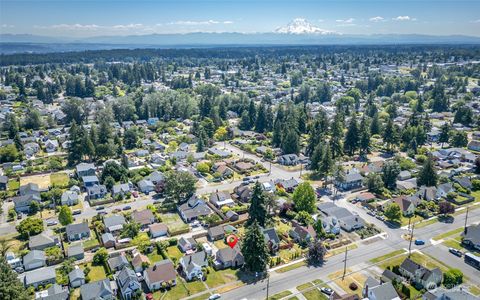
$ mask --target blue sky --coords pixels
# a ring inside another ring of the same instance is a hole
[[[346,34],[409,33],[443,35],[459,34],[480,36],[480,0],[474,0],[289,0],[195,0],[148,0],[87,0],[83,1],[65,0],[48,1],[0,0],[0,33],[25,33],[54,36],[94,36],[160,33],[213,32],[269,32],[290,22],[295,18],[304,18],[319,28]]]

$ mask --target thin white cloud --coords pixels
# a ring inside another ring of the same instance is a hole
[[[10,24],[1,24],[0,27],[3,28],[15,28],[15,26]]]
[[[471,21],[471,23],[480,23],[480,19],[475,20]]]
[[[230,20],[224,21],[212,20],[200,21],[182,20],[178,20],[180,21],[176,21],[168,23],[168,25],[181,25],[190,26],[207,25],[226,24],[233,24],[233,21],[228,21]]]
[[[392,19],[395,21],[415,21],[416,19],[417,18],[413,18],[407,15],[403,16],[398,16]]]
[[[380,22],[385,20],[384,18],[380,16],[375,16],[377,17],[371,17],[369,20],[369,21],[374,22]]]
[[[347,19],[337,19],[336,22],[338,23],[351,24],[356,20],[353,18],[349,18]]]

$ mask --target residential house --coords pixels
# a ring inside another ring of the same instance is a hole
[[[72,206],[78,204],[79,198],[78,192],[77,194],[76,192],[69,190],[62,192],[61,200],[61,204],[63,205]]]
[[[7,190],[8,184],[8,177],[6,176],[0,176],[0,190],[4,191]]]
[[[180,259],[179,264],[181,267],[182,271],[185,276],[187,280],[192,281],[190,280],[198,279],[202,280],[204,276],[202,269],[203,268],[208,266],[208,257],[207,253],[203,251],[198,252],[184,256]]]
[[[291,179],[285,180],[282,179],[278,180],[275,181],[275,185],[279,188],[280,188],[290,193],[292,193],[298,185],[299,183],[297,180],[292,177]]]
[[[193,238],[189,237],[181,237],[178,241],[178,247],[184,252],[186,252],[192,250],[196,250],[197,243],[196,242]]]
[[[340,234],[340,230],[341,230],[340,224],[335,216],[326,216],[321,218],[322,225],[324,230],[326,234],[332,233],[336,235]]]
[[[212,241],[220,240],[224,238],[225,238],[225,232],[224,227],[223,225],[219,225],[217,226],[208,228],[207,234],[208,238]]]
[[[156,219],[151,210],[147,209],[140,211],[134,211],[131,216],[133,222],[140,224],[141,228],[144,229],[148,227],[150,225],[156,222]]]
[[[225,213],[226,218],[230,221],[237,221],[239,218],[239,214],[232,210],[230,210]]]
[[[39,299],[42,300],[68,300],[70,297],[68,287],[62,287],[62,286],[55,283],[48,288],[48,289],[41,291],[35,293],[35,300]]]
[[[69,246],[67,252],[67,256],[70,260],[72,258],[76,260],[80,260],[84,258],[84,248],[82,244],[81,243],[77,243],[77,244]]]
[[[443,275],[442,271],[437,268],[430,270],[408,258],[406,258],[399,267],[399,271],[401,275],[409,280],[417,286],[423,288],[431,289],[439,286],[442,281]]]
[[[153,172],[144,178],[150,181],[155,185],[157,185],[162,183],[165,181],[165,177],[164,174],[158,171],[155,171]]]
[[[277,162],[282,165],[289,166],[294,166],[298,164],[299,163],[299,159],[297,155],[295,154],[286,154],[278,157]]]
[[[128,183],[125,183],[121,184],[117,184],[112,187],[112,196],[115,197],[119,196],[124,197],[126,194],[131,192],[131,189],[129,184]]]
[[[239,245],[232,248],[228,247],[220,249],[216,252],[214,265],[216,269],[236,268],[241,267],[244,263],[244,257],[240,249]]]
[[[141,285],[134,271],[128,267],[123,267],[121,271],[116,274],[116,279],[117,285],[120,291],[121,298],[125,300],[129,300],[133,297],[137,290],[141,290]]]
[[[218,208],[222,207],[223,206],[231,206],[235,205],[235,203],[231,198],[230,194],[226,192],[220,192],[216,191],[216,192],[211,194],[209,200],[210,202]]]
[[[334,218],[332,221],[335,219],[336,221],[342,229],[348,232],[359,229],[364,227],[365,223],[363,219],[358,216],[353,214],[345,208],[336,206],[333,202],[327,202],[325,203],[321,203],[316,206],[325,216]]]
[[[66,226],[66,232],[67,240],[70,242],[78,240],[87,239],[91,238],[90,237],[90,230],[87,222],[81,222],[83,223],[74,224],[70,224]]]
[[[95,186],[100,184],[98,177],[95,175],[89,175],[87,176],[83,176],[82,178],[83,184],[85,188]]]
[[[56,280],[56,277],[55,268],[51,267],[47,268],[44,268],[30,272],[27,272],[24,278],[24,283],[25,287],[33,286],[33,287],[37,288],[40,286],[45,286],[49,284],[55,284]]]
[[[298,243],[308,243],[316,238],[316,233],[312,225],[304,226],[295,221],[292,221],[292,228],[289,232],[289,235]]]
[[[337,188],[343,191],[347,191],[361,188],[362,186],[363,181],[363,177],[360,173],[356,172],[351,172],[347,174],[346,174],[343,180],[339,181],[337,180],[336,179],[334,183]]]
[[[104,219],[105,231],[113,234],[119,233],[123,228],[123,225],[125,225],[126,221],[123,215],[111,215],[113,216],[105,217]]]
[[[102,233],[101,239],[103,246],[108,249],[114,247],[116,242],[116,238],[110,233],[108,232],[103,234]]]
[[[386,282],[384,283],[375,279],[371,277],[368,277],[365,283],[363,288],[362,295],[364,299],[375,300],[401,300],[401,299],[391,282]]]
[[[406,170],[400,172],[397,178],[401,181],[410,179],[412,176],[410,172]]]
[[[59,239],[57,236],[48,234],[44,232],[37,235],[31,236],[29,239],[29,249],[32,250],[43,250],[47,248],[55,246],[61,244],[59,243]]]
[[[340,227],[344,230],[348,232],[351,232],[362,228],[366,225],[363,219],[356,215],[353,215],[339,219]]]
[[[263,229],[263,233],[267,246],[270,251],[270,252],[274,253],[279,250],[280,240],[277,233],[274,228],[266,228],[268,229]]]
[[[430,290],[423,294],[422,300],[480,300],[480,297],[474,295],[465,289],[462,286],[449,289],[442,288],[438,288],[434,290]]]
[[[107,263],[109,267],[112,272],[119,271],[124,267],[126,266],[130,266],[130,264],[127,259],[123,251],[122,253],[121,253],[109,258],[107,261]]]
[[[59,144],[57,140],[50,140],[50,139],[45,142],[45,149],[47,153],[51,153],[57,151]]]
[[[153,223],[155,224],[148,225],[149,232],[151,237],[154,238],[155,238],[168,235],[168,226],[163,223]]]
[[[142,193],[148,194],[153,191],[155,190],[155,186],[152,181],[144,179],[141,179],[137,184],[137,185],[139,189]]]
[[[116,284],[107,279],[96,281],[85,284],[80,287],[80,294],[82,300],[99,300],[97,299],[106,300],[112,300],[116,299]]]
[[[84,274],[83,270],[76,266],[68,275],[69,279],[69,283],[72,288],[76,288],[85,284],[86,282],[85,274]]]
[[[145,269],[145,266],[149,267],[148,266],[150,265],[150,261],[149,258],[141,253],[136,249],[135,249],[133,250],[132,251],[132,259],[131,264],[132,262],[133,269],[135,272],[140,273]]]
[[[86,187],[87,195],[88,199],[91,200],[96,199],[100,199],[104,198],[107,194],[108,193],[107,189],[105,185],[92,185],[94,186],[90,186]]]
[[[232,195],[232,197],[238,201],[245,203],[249,202],[253,194],[253,192],[252,190],[249,186],[245,185],[241,185],[234,188],[234,192]]]
[[[199,217],[211,215],[212,211],[204,201],[195,195],[193,195],[189,200],[181,205],[177,208],[183,220],[188,223],[199,218]]]
[[[209,154],[222,158],[226,158],[230,156],[232,154],[228,152],[217,148],[209,148],[208,151]]]
[[[471,225],[467,227],[466,228],[464,232],[462,232],[462,242],[463,244],[476,249],[480,251],[480,224],[475,224],[477,225]]]
[[[36,195],[37,194],[31,194],[29,195],[23,195],[15,197],[12,198],[12,202],[14,203],[14,208],[17,213],[29,213],[33,202],[38,202],[36,203],[40,204],[41,200],[40,194]]]
[[[227,178],[232,176],[233,174],[233,170],[230,169],[225,162],[216,162],[212,168],[213,172],[220,174],[222,178]]]
[[[467,148],[468,149],[474,151],[480,152],[480,141],[476,140],[472,140],[468,143]]]
[[[161,261],[157,262],[151,267],[147,269],[143,272],[143,276],[145,281],[145,283],[150,291],[155,291],[159,289],[164,286],[176,286],[176,274],[175,269],[173,264],[170,260],[166,259]]]
[[[35,269],[42,267],[46,265],[46,256],[44,251],[38,250],[32,250],[23,257],[23,265],[25,270],[27,271]]]
[[[415,206],[413,202],[408,199],[409,198],[405,196],[401,196],[393,199],[387,205],[387,206],[391,204],[392,203],[396,203],[400,208],[404,216],[409,216],[413,215],[415,211]]]
[[[83,178],[85,176],[95,176],[96,172],[96,168],[95,168],[94,164],[90,163],[81,163],[76,166],[76,173],[79,178]]]
[[[29,183],[27,184],[19,187],[19,193],[21,196],[30,195],[40,195],[41,190],[40,189],[37,183]]]

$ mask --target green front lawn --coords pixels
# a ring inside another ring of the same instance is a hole
[[[174,257],[175,259],[176,257],[177,261],[183,256],[183,254],[178,247],[179,246],[170,246],[169,248],[168,246],[166,250],[168,255],[172,261]]]
[[[8,181],[7,188],[9,191],[18,190],[20,186],[20,182],[18,180],[12,179]]]
[[[227,283],[233,282],[238,280],[238,278],[236,274],[237,270],[228,269],[216,271],[213,268],[209,267],[210,272],[207,276],[206,283],[209,287],[210,288],[217,287]]]
[[[87,265],[90,269],[88,276],[90,278],[90,282],[92,282],[100,280],[107,278],[107,276],[105,270],[103,266],[100,266],[92,265],[92,263],[88,263],[88,264],[79,266],[83,271]]]
[[[290,271],[300,267],[302,267],[306,265],[306,262],[304,261],[299,261],[301,262],[294,263],[290,265],[280,268],[276,270],[275,271],[275,272],[280,273],[282,273]]]
[[[375,263],[381,262],[388,259],[404,253],[405,251],[402,249],[400,249],[384,255],[370,260],[370,262]]]
[[[461,233],[464,229],[462,228],[459,228],[452,230],[441,234],[434,237],[433,236],[433,240],[437,241],[448,237],[453,235]]]
[[[156,248],[155,248],[153,252],[147,254],[148,259],[149,259],[151,264],[155,264],[153,263],[160,261],[164,259],[158,252]]]
[[[432,269],[438,267],[444,272],[450,268],[448,266],[434,259],[429,256],[416,252],[412,252],[410,258],[417,263],[427,268]],[[393,267],[399,265],[404,261],[408,254],[404,254],[406,255],[401,255],[387,260],[378,265],[383,269],[387,269],[389,267]]]
[[[286,297],[292,294],[293,293],[287,290],[285,291],[283,291],[279,293],[273,295],[268,298],[268,300],[278,300]]]
[[[54,173],[50,175],[50,182],[52,186],[61,187],[67,187],[69,182],[69,177],[66,173],[62,172],[57,172],[59,173]]]
[[[308,300],[328,300],[329,298],[321,292],[318,288],[315,288],[308,291],[303,292],[302,295]]]

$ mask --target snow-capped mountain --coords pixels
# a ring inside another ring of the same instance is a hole
[[[287,34],[319,34],[323,35],[330,34],[335,34],[335,32],[322,29],[313,25],[305,19],[301,18],[297,18],[285,26],[277,28],[275,31],[276,33]]]

